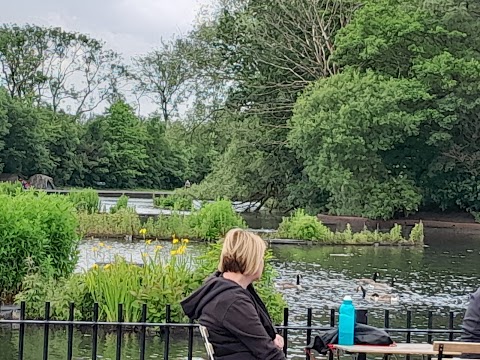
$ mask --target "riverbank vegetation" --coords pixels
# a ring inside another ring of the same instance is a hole
[[[22,280],[31,266],[41,268],[53,279],[71,275],[77,263],[77,243],[79,239],[77,231],[77,220],[74,205],[64,196],[48,195],[31,191],[24,192],[20,190],[15,196],[0,194],[0,299],[11,299],[22,287]]]
[[[353,232],[348,223],[344,231],[332,231],[314,216],[307,215],[303,210],[298,210],[289,217],[284,218],[279,227],[278,232],[274,235],[282,238],[308,240],[325,244],[345,244],[365,245],[370,244],[393,245],[424,245],[424,240],[423,225],[421,221],[413,227],[408,237],[404,237],[402,231],[402,227],[397,224],[388,232],[372,231],[365,228],[360,232]]]
[[[476,95],[480,92],[480,6],[479,2],[365,0],[360,7],[354,1],[264,0],[230,2],[212,0],[212,12],[203,14],[190,32],[162,43],[154,50],[125,62],[101,41],[54,27],[0,25],[0,85],[0,171],[28,176],[39,172],[51,175],[60,186],[177,189],[190,179],[192,198],[210,200],[220,198],[254,202],[280,209],[302,208],[334,214],[387,219],[422,211],[480,211],[478,188],[480,142],[477,129],[479,106]],[[133,98],[150,98],[157,110],[149,115],[139,115]]]
[[[124,320],[128,322],[139,322],[141,318],[142,304],[147,304],[147,321],[160,323],[166,321],[165,305],[171,305],[171,322],[188,322],[180,306],[180,301],[201,285],[205,279],[216,270],[221,249],[221,244],[217,243],[210,245],[210,249],[203,256],[193,258],[188,252],[188,239],[173,238],[170,249],[165,249],[151,241],[146,244],[155,248],[155,255],[142,254],[143,265],[133,264],[119,256],[112,263],[96,265],[84,272],[61,278],[53,278],[41,268],[32,268],[23,284],[23,291],[17,295],[16,301],[26,301],[28,318],[44,319],[44,301],[51,301],[51,319],[68,320],[69,304],[73,301],[76,305],[75,314],[76,320],[91,320],[94,302],[99,303],[99,320],[104,321],[116,321],[118,317],[118,303],[123,304]],[[276,291],[273,282],[277,274],[270,263],[271,253],[266,253],[264,275],[257,285],[258,291],[268,306],[274,319],[278,324],[282,320],[283,310],[286,304],[281,295]]]

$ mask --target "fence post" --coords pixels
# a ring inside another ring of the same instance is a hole
[[[287,356],[288,344],[288,329],[287,329],[289,321],[289,310],[288,308],[284,308],[284,327],[283,331],[284,345],[284,349],[283,349],[285,356]]]
[[[360,324],[368,324],[368,310],[364,309],[357,309],[356,312],[356,322]],[[357,357],[357,360],[366,360],[366,354],[364,353],[359,353]]]

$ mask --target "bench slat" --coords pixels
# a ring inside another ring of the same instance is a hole
[[[434,349],[435,351],[439,351],[440,345],[442,344],[444,348],[443,349],[444,353],[447,352],[460,352],[474,354],[480,354],[480,343],[462,342],[453,342],[445,341],[443,342],[437,341],[433,343]]]

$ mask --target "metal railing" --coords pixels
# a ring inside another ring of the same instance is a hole
[[[51,315],[50,303],[45,303],[44,320],[26,320],[26,304],[22,302],[19,311],[18,319],[5,320],[0,319],[0,326],[5,324],[16,325],[18,332],[18,360],[24,360],[25,338],[25,329],[27,325],[34,325],[43,327],[43,339],[42,360],[49,360],[49,339],[51,330],[62,327],[67,329],[66,344],[67,351],[66,360],[73,360],[73,341],[75,328],[91,328],[91,360],[97,360],[98,350],[99,328],[106,327],[116,333],[116,343],[115,360],[122,360],[122,341],[124,333],[133,329],[139,334],[139,360],[146,360],[146,348],[147,328],[158,328],[162,331],[163,343],[163,360],[169,360],[171,348],[170,343],[172,338],[171,330],[182,329],[187,331],[187,360],[193,360],[194,333],[198,325],[192,322],[185,324],[171,322],[171,309],[169,304],[165,309],[165,323],[159,323],[147,322],[147,307],[145,303],[142,307],[140,322],[125,322],[123,316],[124,311],[122,303],[118,305],[118,318],[116,322],[99,321],[99,305],[94,303],[92,321],[79,321],[74,319],[75,304],[70,304],[68,320],[51,320]],[[461,329],[455,327],[455,315],[453,311],[448,312],[448,324],[446,328],[433,328],[433,311],[427,311],[427,328],[412,328],[413,311],[406,311],[406,328],[390,328],[391,316],[390,310],[383,310],[383,329],[390,333],[405,334],[406,338],[405,342],[412,342],[412,335],[427,335],[427,343],[432,343],[435,335],[440,335],[444,338],[448,334],[448,340],[453,341],[455,336],[461,334]],[[299,332],[305,333],[305,347],[312,341],[313,332],[328,330],[335,326],[337,313],[335,309],[331,309],[327,317],[329,325],[313,326],[313,308],[307,308],[306,325],[289,325],[289,308],[284,308],[284,323],[277,326],[277,330],[281,332],[284,338],[284,353],[288,355],[290,335]],[[357,322],[368,324],[368,310],[357,310]],[[308,354],[305,359],[309,359]]]

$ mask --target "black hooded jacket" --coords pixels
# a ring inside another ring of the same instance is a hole
[[[191,319],[198,320],[200,324],[206,327],[209,333],[209,340],[213,346],[216,360],[286,360],[284,353],[273,344],[276,334],[275,329],[265,306],[251,285],[246,290],[234,282],[223,278],[218,271],[204,283],[205,284],[180,303],[186,315]]]
[[[470,301],[466,312],[463,321],[462,328],[463,332],[462,335],[461,340],[465,342],[480,342],[480,287],[475,293],[470,296]],[[464,358],[478,358],[478,354],[474,355],[465,354],[461,356]]]

